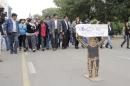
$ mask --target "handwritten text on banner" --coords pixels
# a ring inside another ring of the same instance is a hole
[[[88,37],[98,37],[102,36],[103,37],[107,37],[108,35],[108,25],[106,24],[80,24],[76,25],[76,32],[79,36]]]

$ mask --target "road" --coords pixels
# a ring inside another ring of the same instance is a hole
[[[18,55],[10,55],[9,52],[5,52],[7,51],[2,52],[2,57],[0,57],[0,58],[4,60],[4,62],[0,63],[0,86],[130,86],[130,50],[129,50],[124,47],[125,48],[120,48],[121,39],[117,39],[113,40],[114,47],[111,51],[111,49],[100,49],[100,77],[103,81],[94,82],[89,80],[84,77],[85,76],[83,75],[88,73],[87,68],[87,49],[83,49],[81,48],[77,50],[74,49],[74,47],[68,48],[70,49],[64,50],[60,49],[56,51],[55,52],[51,50],[45,51],[38,51],[35,53],[29,52],[25,53],[21,52],[20,51]]]

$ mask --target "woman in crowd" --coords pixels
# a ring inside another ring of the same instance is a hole
[[[76,30],[75,26],[78,24],[81,24],[82,23],[79,17],[77,17],[75,21],[72,23],[73,31],[74,45],[75,43],[75,49],[78,49],[79,47],[79,42],[76,37]]]
[[[27,34],[28,48],[30,48],[34,53],[36,50],[36,42],[35,35],[36,27],[33,20],[31,19],[27,19]]]
[[[40,31],[41,39],[42,50],[44,51],[46,46],[45,47],[46,42],[45,38],[46,39],[47,24],[42,20],[41,21],[41,27]]]
[[[127,41],[127,49],[130,49],[129,46],[129,40],[130,32],[130,28],[128,22],[125,22],[123,29],[124,36],[124,40],[121,45],[122,48],[123,46]]]
[[[26,50],[26,35],[27,27],[25,23],[25,19],[21,19],[20,21],[19,28],[20,32],[19,41],[19,48],[21,52],[22,46],[23,46],[25,52]]]
[[[38,34],[37,39],[37,50],[39,50],[41,45],[41,33],[40,35],[41,31],[41,20],[39,19],[36,26]]]

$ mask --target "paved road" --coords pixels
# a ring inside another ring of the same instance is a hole
[[[35,53],[30,52],[26,53],[21,52],[17,55],[11,55],[7,52],[2,52],[3,57],[0,57],[5,61],[1,63],[0,64],[0,86],[130,86],[130,50],[128,50],[124,47],[125,48],[120,48],[119,43],[123,40],[119,39],[115,39],[113,43],[114,43],[114,48],[113,50],[107,49],[100,49],[100,76],[103,80],[104,81],[94,82],[90,81],[84,77],[84,74],[87,73],[87,49],[82,49],[76,50],[72,47],[66,50],[59,49],[58,51],[54,52],[51,50],[43,52],[44,51],[38,51]]]

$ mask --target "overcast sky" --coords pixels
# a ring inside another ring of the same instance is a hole
[[[41,11],[44,9],[52,7],[56,7],[53,1],[54,0],[7,0],[9,5],[14,9],[12,11],[18,14],[18,18],[26,18],[30,15],[28,14],[31,13],[31,15],[36,14],[41,14]]]

